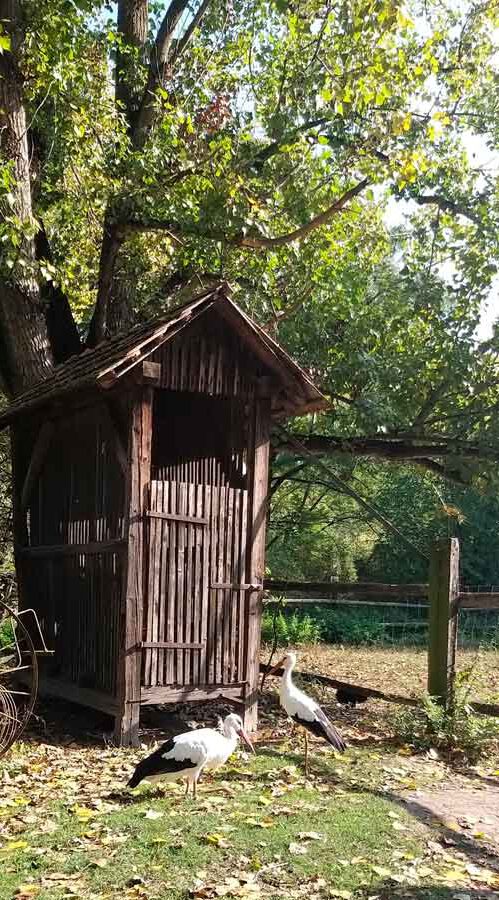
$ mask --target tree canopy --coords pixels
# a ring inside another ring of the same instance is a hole
[[[150,316],[214,279],[227,279],[239,289],[237,299],[301,360],[332,400],[331,412],[302,427],[304,444],[312,453],[346,453],[416,462],[463,483],[489,476],[497,466],[498,338],[477,344],[475,333],[481,304],[489,293],[497,267],[498,173],[486,163],[499,141],[497,105],[497,2],[358,0],[348,3],[270,0],[119,0],[118,4],[83,0],[0,0],[0,183],[1,225],[0,371],[6,395],[16,394],[71,354],[96,343],[140,317]],[[396,228],[389,224],[395,208],[403,210]]]

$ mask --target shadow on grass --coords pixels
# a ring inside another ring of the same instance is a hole
[[[404,810],[420,822],[435,827],[438,831],[438,838],[449,847],[464,854],[470,862],[487,866],[499,873],[499,849],[448,827],[446,820],[436,814],[421,802],[412,798],[407,798],[391,790],[386,790],[370,787],[364,779],[355,784],[331,771],[329,762],[325,759],[320,760],[314,757],[311,764],[311,776],[328,783],[341,787],[343,791],[353,794],[369,794],[388,801]],[[303,757],[296,753],[281,752],[271,748],[265,750],[262,745],[262,755],[276,759],[286,758],[292,764],[303,764]],[[476,896],[485,896],[482,891]],[[497,897],[497,892],[489,895]],[[406,893],[402,896],[414,896]],[[415,896],[427,896],[423,893]],[[443,892],[442,897],[447,896]]]
[[[497,892],[490,888],[450,887],[434,884],[424,886],[411,887],[407,885],[398,885],[388,882],[384,882],[375,886],[375,895],[378,900],[455,900],[455,898],[462,898],[468,900],[487,900],[498,897]]]

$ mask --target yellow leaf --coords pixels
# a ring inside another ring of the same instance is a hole
[[[381,866],[379,866],[374,865],[371,867],[373,872],[374,872],[378,875],[383,878],[386,878],[391,876],[391,870]]]
[[[22,884],[18,887],[16,891],[16,895],[27,895],[31,896],[39,892],[41,886],[31,883],[26,884]]]
[[[2,848],[2,852],[15,852],[13,851],[24,849],[28,847],[27,841],[23,840],[19,840],[15,841],[8,842],[4,848]]]
[[[208,843],[218,848],[226,848],[228,845],[224,839],[223,835],[216,833],[209,833],[204,836],[204,840]]]
[[[86,807],[75,806],[73,809],[74,814],[76,815],[78,819],[83,820],[88,820],[96,815],[95,811]]]
[[[457,869],[449,869],[442,872],[442,876],[446,881],[455,882],[467,882],[467,876],[464,872]]]

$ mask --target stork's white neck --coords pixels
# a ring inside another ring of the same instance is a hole
[[[238,741],[238,735],[234,725],[228,723],[225,724],[223,729],[224,735],[227,741],[234,744],[234,748]]]
[[[284,668],[284,672],[282,678],[282,686],[286,685],[289,688],[292,684],[292,673],[294,669],[295,665],[295,660],[291,660],[287,662]]]

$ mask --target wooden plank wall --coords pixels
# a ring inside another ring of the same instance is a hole
[[[249,590],[236,587],[248,583],[249,551],[248,465],[250,433],[247,425],[252,419],[255,402],[255,377],[259,369],[232,331],[217,318],[209,326],[193,332],[189,338],[171,342],[153,356],[161,365],[161,382],[171,390],[158,392],[155,405],[152,459],[152,476],[148,530],[148,597],[143,634],[145,644],[174,644],[178,647],[144,647],[142,676],[143,688],[188,685],[204,687],[215,685],[233,686],[246,681]]]
[[[262,374],[266,374],[257,359],[248,350],[239,337],[214,311],[205,315],[202,321],[194,324],[187,335],[183,334],[164,345],[155,352],[152,358],[161,364],[160,386],[171,390],[217,396],[253,398],[255,393],[255,378]]]
[[[23,542],[16,550],[22,561],[23,581],[25,585],[23,604],[33,606],[38,613],[47,645],[56,652],[46,666],[51,676],[108,694],[112,697],[116,696],[120,601],[126,548],[124,540],[124,476],[116,457],[112,431],[104,410],[95,408],[79,411],[55,421],[50,446],[30,495]]]
[[[143,658],[142,683],[144,687],[183,685],[231,685],[245,680],[245,639],[248,598],[247,591],[232,588],[245,582],[247,518],[247,490],[203,483],[152,481],[149,517],[147,596],[143,634],[145,644],[169,644],[163,647],[145,647]],[[231,587],[212,587],[224,584]]]

